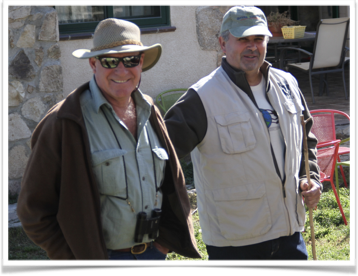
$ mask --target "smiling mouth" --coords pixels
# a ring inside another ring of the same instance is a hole
[[[113,82],[118,83],[124,83],[128,81],[126,80],[121,81],[119,80],[113,80]]]
[[[243,57],[252,59],[258,57],[254,55],[246,55]]]

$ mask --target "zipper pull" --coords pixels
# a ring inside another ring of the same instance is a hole
[[[286,198],[286,192],[284,186],[282,187],[283,193],[284,198]]]

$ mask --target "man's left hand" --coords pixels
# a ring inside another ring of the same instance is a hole
[[[321,191],[319,184],[313,181],[310,181],[311,185],[311,186],[310,190],[308,186],[307,179],[300,182],[300,187],[302,192],[303,198],[304,196],[304,201],[308,208],[312,208],[316,207],[320,199]]]

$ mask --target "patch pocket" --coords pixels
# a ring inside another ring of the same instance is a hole
[[[241,153],[253,149],[256,145],[256,141],[250,120],[250,117],[248,113],[228,113],[230,114],[215,116],[215,122],[216,120],[218,130],[221,147],[223,152],[228,154],[232,154]]]
[[[122,199],[126,199],[127,195],[127,190],[123,159],[124,155],[128,152],[126,150],[118,149],[109,149],[111,150],[106,150],[92,153],[92,157],[93,169],[94,169],[98,184],[99,192],[104,195],[116,196]]]
[[[166,150],[164,148],[160,148],[156,147],[152,149],[152,150],[156,158],[154,158],[155,165],[158,184],[158,187],[162,185],[162,181],[164,177],[164,173],[163,173],[165,170],[166,160],[169,160],[169,157]]]
[[[212,196],[214,201],[220,229],[222,235],[229,240],[239,240],[252,238],[263,235],[269,231],[272,227],[271,216],[266,193],[265,184],[259,185],[250,185],[212,190]]]

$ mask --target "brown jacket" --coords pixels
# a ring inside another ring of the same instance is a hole
[[[31,143],[32,151],[23,178],[18,202],[17,211],[19,218],[26,233],[32,241],[45,250],[51,259],[108,259],[107,252],[103,236],[101,223],[99,194],[91,162],[90,146],[80,105],[80,94],[90,86],[86,83],[74,91],[63,101],[55,105],[38,125],[33,133]],[[157,242],[175,252],[182,255],[193,258],[201,258],[197,250],[190,211],[190,206],[185,186],[183,173],[161,116],[157,108],[153,104],[150,121],[162,144],[166,149],[169,155],[169,160],[166,167],[165,178],[162,188],[163,195],[162,218]],[[146,95],[146,100],[153,101],[150,97]]]

